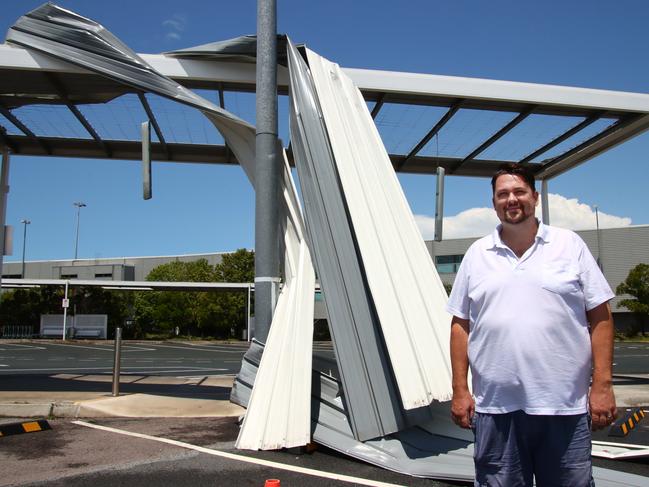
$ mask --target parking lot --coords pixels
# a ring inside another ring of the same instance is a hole
[[[322,447],[308,454],[297,451],[252,452],[236,450],[233,445],[239,430],[236,415],[228,417],[156,417],[119,418],[99,417],[92,419],[57,418],[49,420],[52,430],[0,438],[1,485],[93,486],[142,484],[166,486],[186,484],[212,486],[221,481],[234,485],[263,486],[265,478],[281,478],[283,487],[309,485],[315,486],[370,485],[450,486],[458,484],[409,477],[356,461]],[[125,341],[123,345],[121,363],[123,400],[133,398],[146,405],[168,399],[228,403],[229,382],[237,371],[247,347],[246,343],[172,342]],[[33,398],[43,394],[71,400],[82,397],[95,397],[101,401],[110,397],[113,360],[113,343],[109,341],[75,341],[33,340],[27,341],[0,342],[0,398],[14,397]],[[649,393],[649,343],[618,343],[616,347],[616,382]],[[595,459],[596,465],[649,477],[649,460],[619,461]],[[637,443],[649,438],[649,419],[645,419],[625,442]],[[334,356],[330,343],[316,344],[317,353]],[[605,431],[596,434],[597,439],[616,442]],[[15,422],[16,418],[0,418],[0,423]]]

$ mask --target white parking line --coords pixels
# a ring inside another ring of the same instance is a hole
[[[340,474],[301,467],[235,454],[220,451],[170,439],[147,435],[89,423],[82,421],[72,421],[73,424],[105,431],[168,444],[192,450],[211,455],[229,459],[293,472],[300,473],[307,475],[363,485],[379,487],[391,487],[399,485]]]
[[[226,353],[235,353],[240,354],[245,353],[246,350],[242,349],[238,350],[234,350],[225,348],[221,349],[217,349],[216,346],[212,346],[209,348],[199,348],[199,346],[185,346],[163,345],[155,345],[156,347],[163,348],[173,348],[186,350],[199,351],[215,352]]]
[[[39,371],[62,371],[85,370],[112,370],[113,367],[98,366],[100,367],[87,366],[89,367],[73,367],[39,368],[17,369],[11,369],[12,372]],[[194,372],[207,371],[224,371],[229,369],[220,368],[186,367],[181,370],[182,371]],[[170,369],[170,366],[164,366],[134,367],[128,366],[130,367],[122,367],[120,371],[124,372],[133,369],[145,369],[145,371],[156,369]],[[167,372],[179,372],[174,370],[167,370]]]
[[[0,367],[9,367],[9,365],[5,364],[0,364]]]
[[[1,351],[10,351],[14,352],[23,351],[30,351],[36,349],[45,350],[46,348],[45,347],[14,344],[5,344],[2,346],[10,346],[23,347],[27,347],[25,348],[18,348],[20,349],[12,348],[0,348]]]
[[[95,350],[107,351],[109,352],[113,351],[113,348],[107,348],[95,347],[70,344],[48,343],[47,345],[50,346],[54,346],[71,347],[88,349]]]

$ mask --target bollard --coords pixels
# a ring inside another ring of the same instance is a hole
[[[119,396],[120,365],[121,357],[121,338],[122,330],[120,326],[115,329],[114,354],[113,381],[112,386],[112,394],[114,397]]]

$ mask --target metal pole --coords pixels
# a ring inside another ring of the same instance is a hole
[[[118,326],[115,330],[114,353],[113,381],[112,384],[112,396],[119,396],[120,367],[121,357],[121,346],[122,328]]]
[[[436,200],[435,215],[435,220],[434,241],[442,241],[443,225],[443,212],[444,190],[444,186],[445,168],[438,166],[437,169]]]
[[[541,180],[541,193],[542,215],[542,222],[546,225],[550,224],[549,210],[548,191],[548,183],[546,179]]]
[[[79,232],[80,220],[80,209],[87,206],[85,203],[81,202],[76,202],[72,204],[77,208],[77,215],[76,236],[75,245],[74,260],[76,260],[78,255]]]
[[[595,212],[596,218],[596,226],[597,248],[597,258],[596,260],[600,270],[603,270],[603,266],[601,260],[601,239],[599,223],[598,214],[598,206],[594,205]]]
[[[63,331],[62,340],[65,341],[66,337],[67,312],[69,300],[68,302],[68,291],[69,281],[66,280],[65,284],[63,310],[64,308],[63,325]]]
[[[26,219],[21,220],[21,222],[24,226],[23,240],[22,259],[21,279],[25,279],[25,261],[26,241],[26,237],[27,225],[31,223],[31,221]]]
[[[278,235],[279,185],[280,169],[278,153],[277,92],[277,51],[276,0],[257,0],[257,54],[256,77],[256,157],[255,184],[256,188],[255,215],[255,337],[265,343],[271,324],[279,282],[279,242]]]
[[[247,342],[251,342],[251,322],[250,318],[251,304],[251,288],[250,284],[248,285],[247,296],[246,316],[247,322]]]
[[[8,149],[5,146],[2,150],[2,165],[0,169],[0,287],[2,281],[1,276],[2,274],[3,260],[5,252],[5,225],[7,202],[7,198],[9,190],[8,180],[9,176],[10,157]]]

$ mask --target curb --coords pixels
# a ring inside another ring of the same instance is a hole
[[[77,418],[79,414],[80,405],[76,403],[66,402],[48,402],[46,403],[8,403],[0,404],[0,417],[24,418],[41,417]]]

